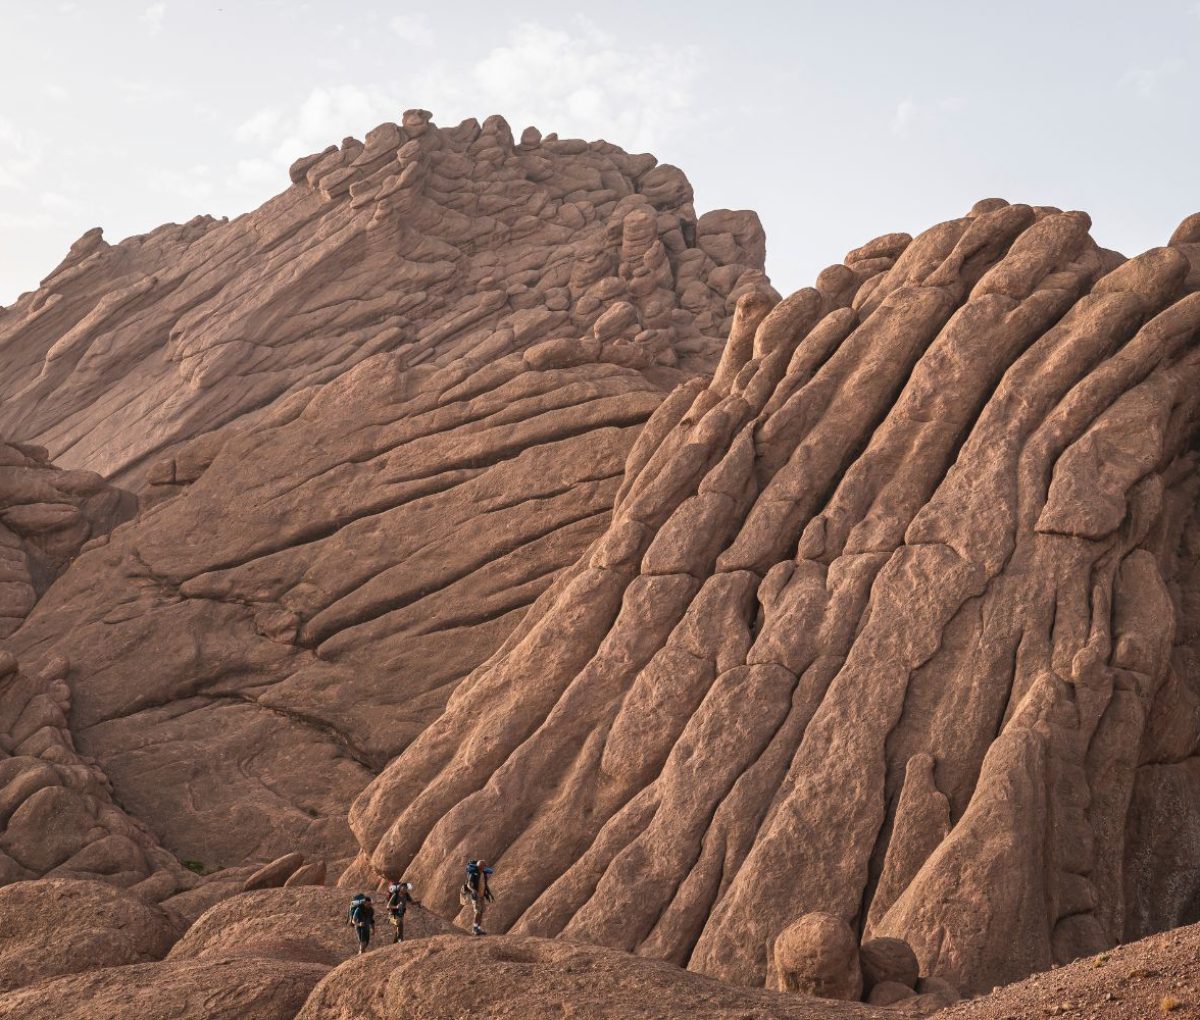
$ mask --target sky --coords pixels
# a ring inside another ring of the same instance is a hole
[[[500,112],[518,133],[528,124],[564,137],[602,138],[682,167],[695,187],[697,209],[752,208],[767,228],[767,271],[783,293],[808,284],[822,268],[877,234],[920,229],[957,215],[985,196],[1089,211],[1096,241],[1130,255],[1164,242],[1181,219],[1200,208],[1200,4],[1197,0],[945,2],[926,0],[667,2],[613,0],[579,7],[535,0],[440,2],[245,0],[0,0],[0,306],[37,285],[85,230],[101,225],[109,242],[200,213],[237,216],[284,189],[291,161],[420,106],[444,126]]]

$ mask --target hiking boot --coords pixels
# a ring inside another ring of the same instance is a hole
[[[473,927],[473,934],[477,936],[481,936],[486,934],[480,925],[476,924]]]

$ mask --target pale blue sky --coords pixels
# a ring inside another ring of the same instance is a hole
[[[84,230],[100,224],[110,241],[201,212],[235,216],[283,189],[290,160],[420,106],[444,124],[501,112],[518,132],[529,123],[564,136],[601,137],[683,167],[695,185],[698,208],[756,208],[768,229],[768,271],[781,290],[792,290],[869,237],[892,230],[915,230],[957,214],[985,195],[1088,210],[1099,242],[1130,254],[1164,242],[1180,219],[1199,208],[1200,3],[1193,0],[1126,2],[804,2],[640,3],[614,0],[581,8],[529,0],[453,3],[144,0],[0,0],[0,304],[37,285]]]

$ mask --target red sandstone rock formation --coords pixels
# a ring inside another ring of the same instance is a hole
[[[89,233],[41,288],[0,314],[0,427],[46,446],[59,465],[89,467],[140,490],[143,514],[84,552],[9,642],[32,670],[54,654],[69,660],[73,738],[110,778],[124,807],[148,822],[170,851],[211,869],[296,851],[336,861],[356,851],[344,814],[359,791],[439,713],[455,684],[497,648],[534,600],[604,529],[635,435],[672,385],[714,365],[737,295],[765,287],[763,232],[752,212],[696,215],[683,173],[601,142],[512,137],[501,118],[439,130],[420,112],[295,164],[291,189],[253,213],[225,224],[203,219],[110,246]]]
[[[923,969],[969,989],[984,989],[1194,916],[1200,890],[1197,629],[1196,405],[1200,398],[1200,293],[1191,291],[1197,224],[1186,222],[1170,245],[1126,261],[1092,242],[1086,215],[990,201],[917,237],[879,237],[785,301],[743,296],[715,377],[683,384],[658,408],[633,447],[608,529],[535,605],[501,649],[454,692],[445,711],[359,798],[350,819],[365,852],[348,877],[405,871],[430,890],[433,907],[451,913],[454,877],[470,853],[497,862],[496,928],[593,940],[742,984],[764,984],[775,938],[804,912],[826,911],[869,935],[901,936],[915,948]]]
[[[710,983],[816,988],[844,971],[838,993],[925,1011],[977,990],[1196,916],[1200,893],[1200,720],[1196,404],[1200,399],[1200,217],[1186,220],[1168,245],[1128,261],[1093,244],[1086,215],[990,201],[917,237],[883,235],[781,303],[762,275],[764,239],[753,213],[695,213],[683,174],[607,144],[512,135],[500,118],[441,130],[415,112],[297,163],[285,194],[232,223],[202,218],[111,246],[90,231],[41,287],[0,316],[0,522],[0,635],[16,656],[0,651],[0,884],[43,875],[100,878],[168,920],[203,916],[169,961],[67,976],[0,997],[0,1016],[230,1014],[292,1015],[343,950],[331,926],[294,939],[274,933],[345,895],[311,886],[360,850],[345,885],[405,875],[449,918],[463,859],[482,854],[498,865],[490,922],[520,937],[466,945],[477,966],[535,975],[514,1002],[536,1012],[573,973],[580,1002],[659,1003],[666,1018],[720,998],[733,1016],[871,1016],[870,1011]],[[353,980],[366,974],[432,1002],[462,963],[430,946],[342,966],[310,997],[303,1016],[366,1016]],[[835,960],[801,919],[819,911],[843,937]],[[891,937],[911,943],[925,977],[880,955]],[[526,935],[563,935],[638,954],[544,942]],[[227,869],[202,882],[171,854]]]
[[[0,640],[14,633],[41,595],[88,542],[100,542],[114,526],[132,517],[136,509],[136,499],[132,494],[109,486],[100,475],[88,470],[60,470],[48,462],[46,449],[21,443],[6,443],[0,436]]]

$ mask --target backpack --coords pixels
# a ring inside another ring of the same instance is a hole
[[[365,895],[359,894],[352,899],[348,915],[350,923],[357,925],[362,923],[366,923],[365,912]]]
[[[469,899],[478,894],[481,884],[481,875],[491,875],[494,871],[489,867],[480,868],[478,860],[469,859],[466,866],[467,880],[460,895],[460,900],[465,906],[465,899]],[[489,902],[492,898],[490,887],[485,892],[485,897]]]

